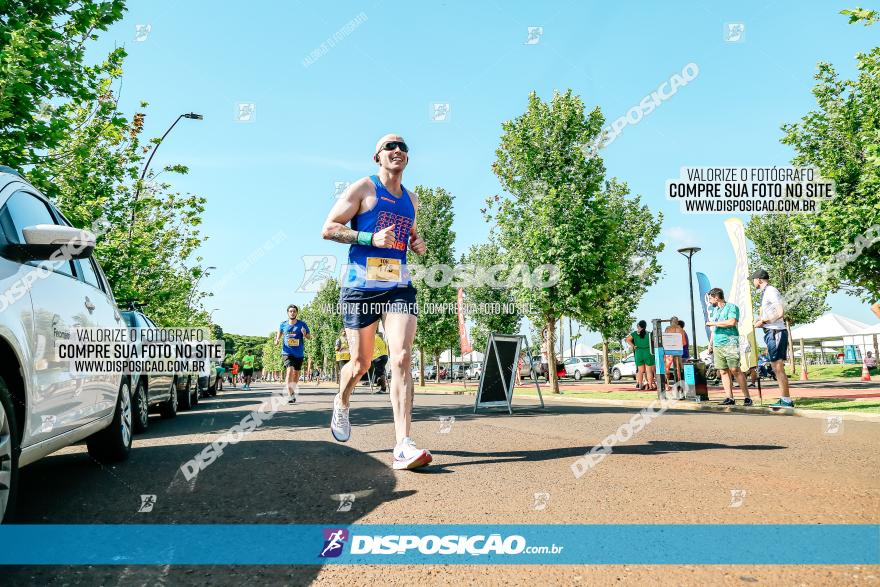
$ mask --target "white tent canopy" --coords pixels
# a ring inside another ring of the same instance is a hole
[[[856,346],[861,356],[866,356],[867,352],[875,352],[874,340],[880,341],[880,323],[872,326],[868,326],[859,332],[853,335],[844,337],[843,341],[847,345]]]
[[[867,324],[836,314],[830,312],[823,315],[812,323],[796,327],[792,331],[792,337],[793,341],[814,341],[830,339],[842,339],[843,337],[858,334],[869,327]]]

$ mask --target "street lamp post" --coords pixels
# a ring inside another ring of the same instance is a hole
[[[693,285],[692,262],[693,255],[700,251],[701,247],[685,247],[677,250],[678,252],[687,258],[688,264],[690,299],[692,334],[692,346],[694,359],[698,359],[699,357],[696,335],[695,308],[693,300]]]
[[[218,308],[213,308],[209,313],[209,321],[213,320],[212,319],[213,312],[214,312],[220,309]]]
[[[143,183],[146,174],[152,159],[161,144],[182,117],[183,118],[198,120],[203,120],[203,115],[191,112],[180,115],[165,132],[153,148],[143,169],[137,185],[136,190],[132,204],[129,233],[128,246],[129,268],[130,271],[130,261],[131,247],[133,236],[133,229],[135,221],[136,205]]]

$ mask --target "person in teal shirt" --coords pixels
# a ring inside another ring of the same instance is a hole
[[[734,405],[732,378],[736,378],[745,397],[744,406],[751,406],[752,402],[748,389],[745,375],[740,368],[740,338],[738,329],[739,309],[736,305],[725,301],[723,290],[714,287],[707,295],[711,306],[710,320],[705,324],[713,329],[708,348],[713,354],[714,365],[720,374],[727,397],[720,405]]]

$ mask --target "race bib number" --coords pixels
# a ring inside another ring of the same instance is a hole
[[[366,276],[368,280],[376,281],[399,282],[401,275],[401,262],[399,259],[385,258],[367,257]]]
[[[295,347],[299,346],[299,339],[292,335],[289,335],[287,339],[287,346],[290,347]]]

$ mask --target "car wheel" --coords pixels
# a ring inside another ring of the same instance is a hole
[[[185,389],[182,393],[175,390],[178,394],[178,403],[180,411],[190,410],[193,406],[191,391],[191,376],[187,381]]]
[[[172,382],[170,392],[170,399],[160,404],[160,413],[163,418],[172,418],[176,416],[178,411],[178,398],[176,382],[176,377]]]
[[[192,387],[192,382],[191,377],[188,385],[188,389],[190,389],[191,397],[191,406],[197,406],[199,402],[199,392],[197,380],[193,390]]]
[[[601,373],[594,373],[593,376],[597,381],[600,380],[601,376]]]
[[[619,381],[622,377],[622,375],[619,369],[616,368],[612,370],[612,379],[615,381]]]
[[[575,380],[579,381],[582,379],[582,375],[580,371],[579,370],[575,370],[574,375]]]
[[[19,442],[12,398],[7,388],[4,380],[0,377],[0,523],[11,520],[17,491],[19,446]]]
[[[113,418],[109,426],[87,438],[87,446],[89,454],[100,462],[116,462],[126,459],[129,455],[132,443],[132,396],[130,383],[127,379],[123,379],[120,388]]]
[[[135,432],[144,432],[148,427],[148,421],[149,407],[146,386],[142,378],[137,385],[133,397],[133,428]]]

